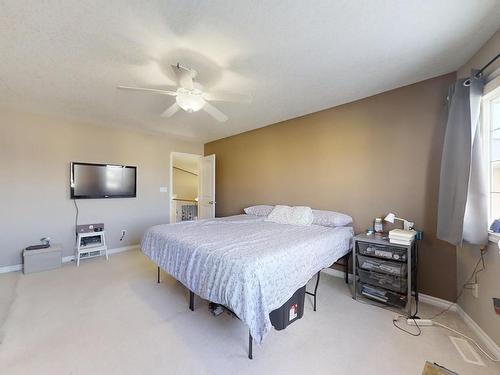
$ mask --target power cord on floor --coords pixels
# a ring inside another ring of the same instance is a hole
[[[401,315],[392,320],[394,326],[398,329],[412,336],[414,336],[416,337],[421,335],[422,331],[420,327],[417,322],[418,319],[414,318],[416,317],[411,317],[409,318],[405,316]],[[401,327],[397,324],[401,318],[412,319],[414,323],[418,330],[418,332],[412,332]]]
[[[487,358],[493,362],[500,362],[500,360],[492,356],[478,344],[475,340],[468,336],[456,330],[441,323],[431,320],[431,327],[434,326],[440,327],[450,331],[466,339],[475,345]],[[412,319],[414,323],[418,330],[417,332],[412,332],[403,328],[398,325],[399,319],[407,317],[401,315],[394,319],[393,320],[393,325],[398,329],[412,336],[420,336],[422,332],[421,328],[418,324],[418,319],[412,317],[406,319]]]
[[[416,337],[420,336],[422,332],[421,328],[418,323],[418,318],[414,315],[407,316],[405,315],[400,315],[392,320],[393,325],[398,329],[409,335]],[[432,320],[432,319],[425,319],[432,321],[432,326],[438,326],[445,329],[449,330],[463,337],[471,342],[489,359],[494,362],[500,362],[500,359],[494,358],[487,352],[474,340],[470,337],[460,332],[441,323]],[[417,332],[413,332],[402,327],[398,324],[401,318],[412,319],[416,328],[417,328]],[[381,308],[388,311],[395,312],[400,312],[385,305],[374,302],[365,302],[356,298],[357,302],[367,305]],[[445,309],[440,313],[435,315],[437,316],[443,313],[449,309]]]
[[[486,268],[485,266],[484,255],[487,251],[487,248],[480,248],[480,257],[477,262],[471,275],[463,285],[455,300],[449,304],[446,308],[435,314],[427,319],[432,320],[441,315],[449,311],[458,301],[466,289],[471,289],[467,287],[471,285],[477,284],[478,279],[477,278],[477,274],[485,270]],[[470,283],[473,278],[475,281],[474,283]],[[481,269],[478,268],[480,264],[482,265]]]
[[[485,265],[484,256],[488,248],[484,248],[480,248],[480,256],[470,276],[463,285],[454,302],[450,303],[446,308],[426,319],[431,321],[431,326],[437,326],[450,331],[466,339],[475,345],[487,358],[493,362],[500,362],[500,360],[492,356],[486,351],[472,338],[456,330],[441,323],[434,321],[434,319],[449,311],[456,303],[462,295],[464,291],[472,285],[477,284],[478,280],[478,274],[486,269]],[[402,315],[393,318],[392,322],[395,327],[403,332],[412,336],[417,337],[421,335],[422,331],[418,323],[419,318],[417,317],[418,309],[418,296],[416,299],[416,308],[415,313],[408,316]],[[405,318],[407,323],[408,319],[412,319],[414,324],[417,329],[417,332],[413,332],[402,327],[398,324],[401,318]],[[366,302],[356,299],[357,302],[382,308],[392,312],[397,312],[393,309],[392,309],[386,305],[381,304],[374,301]],[[470,282],[473,280],[474,278],[474,282]]]
[[[433,325],[435,325],[448,330],[463,337],[473,343],[488,359],[494,362],[500,362],[500,359],[495,358],[493,357],[482,348],[475,340],[468,336],[456,330],[438,322],[433,321]]]
[[[410,335],[415,336],[419,336],[422,332],[417,322],[418,318],[416,317],[416,313],[418,310],[418,303],[416,300],[416,310],[415,314],[405,315],[399,315],[392,320],[394,326],[398,329]],[[374,301],[366,302],[356,298],[356,302],[367,305],[380,308],[395,313],[399,314],[402,312],[399,310],[397,310],[381,303],[378,303]],[[409,319],[413,319],[414,323],[418,330],[418,332],[412,332],[401,327],[397,324],[401,318]]]

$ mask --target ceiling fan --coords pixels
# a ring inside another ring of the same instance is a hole
[[[117,89],[148,92],[163,95],[175,96],[175,102],[162,113],[160,117],[171,117],[181,109],[189,113],[196,112],[202,109],[218,121],[223,122],[229,120],[227,116],[208,101],[221,101],[250,103],[250,98],[244,95],[231,93],[210,93],[204,92],[202,87],[195,79],[198,73],[193,69],[185,67],[178,63],[171,65],[178,79],[179,87],[168,90],[147,88],[123,86],[118,86]]]

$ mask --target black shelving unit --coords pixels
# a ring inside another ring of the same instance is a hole
[[[416,286],[417,242],[413,240],[409,246],[390,243],[388,238],[378,235],[360,234],[354,237],[353,258],[353,298],[357,299],[361,297],[396,308],[405,310],[410,317],[413,297],[418,301],[418,294]]]

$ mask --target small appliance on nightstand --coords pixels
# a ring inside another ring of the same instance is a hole
[[[388,238],[381,235],[371,234],[360,234],[354,237],[353,256],[353,298],[356,299],[360,296],[391,306],[406,310],[411,317],[412,294],[418,302],[418,294],[416,286],[417,242],[413,238],[407,245],[391,243]]]

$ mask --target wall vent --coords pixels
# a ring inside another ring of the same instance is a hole
[[[479,355],[466,339],[461,338],[457,337],[449,336],[450,339],[465,362],[482,366],[486,366]]]

